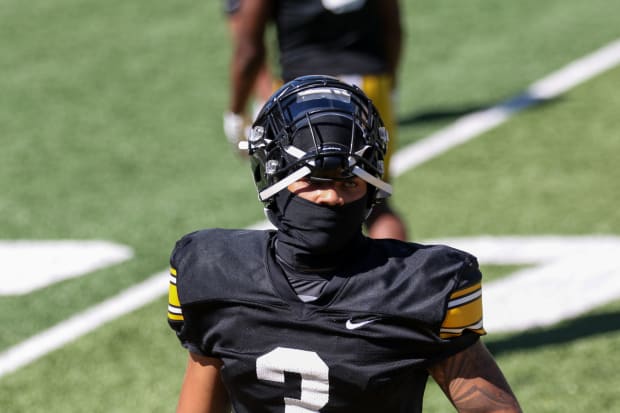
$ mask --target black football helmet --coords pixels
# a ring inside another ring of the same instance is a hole
[[[321,180],[324,176],[334,177],[334,170],[343,180],[357,175],[369,184],[369,210],[379,200],[391,195],[392,187],[383,180],[383,159],[386,152],[388,135],[376,108],[359,87],[342,82],[334,77],[314,75],[300,77],[285,84],[273,94],[256,117],[251,129],[247,145],[251,161],[251,167],[259,197],[267,209],[274,209],[273,196],[295,181],[305,177]]]

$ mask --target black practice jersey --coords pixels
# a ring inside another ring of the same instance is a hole
[[[283,81],[288,81],[302,75],[323,74],[336,76],[351,74],[367,75],[384,73],[388,70],[382,39],[382,27],[376,8],[376,3],[381,0],[340,0],[336,1],[316,0],[276,0],[276,21]]]
[[[168,318],[184,347],[198,354],[223,360],[222,376],[236,413],[328,412],[419,412],[430,365],[473,344],[482,333],[480,275],[475,257],[445,246],[429,246],[392,240],[367,240],[356,261],[350,262],[332,278],[317,300],[305,304],[298,298],[273,256],[273,231],[211,229],[190,234],[178,241],[171,257],[171,279]]]

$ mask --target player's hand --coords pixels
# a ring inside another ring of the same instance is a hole
[[[227,139],[232,145],[236,147],[239,142],[247,140],[247,136],[246,135],[249,123],[244,115],[231,112],[225,112],[223,116],[223,127],[225,135]]]

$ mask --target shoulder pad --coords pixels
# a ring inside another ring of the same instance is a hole
[[[171,267],[176,273],[177,288],[180,305],[219,299],[243,299],[244,294],[259,289],[261,285],[265,284],[264,261],[270,237],[271,231],[244,230],[208,229],[188,234],[178,241],[171,255]]]

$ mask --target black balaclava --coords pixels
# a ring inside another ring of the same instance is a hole
[[[278,230],[276,237],[276,253],[278,257],[291,267],[299,271],[322,271],[336,269],[344,260],[348,256],[355,253],[360,247],[364,239],[362,232],[362,226],[368,211],[367,195],[358,200],[339,206],[330,206],[311,202],[293,194],[286,189],[275,195],[275,203],[279,212],[273,221]]]

